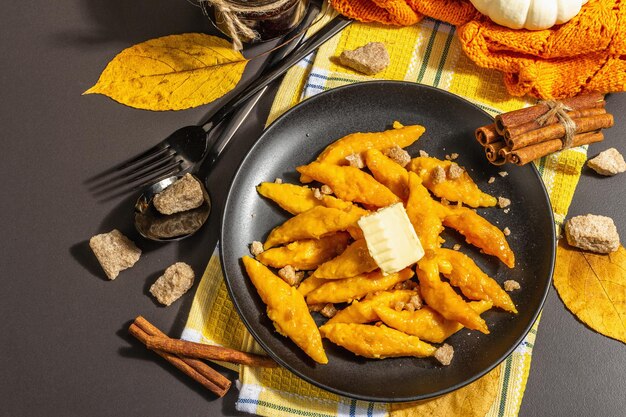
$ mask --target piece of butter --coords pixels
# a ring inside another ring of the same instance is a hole
[[[375,213],[361,218],[358,223],[363,232],[367,245],[370,254],[385,275],[397,272],[415,263],[423,257],[425,252],[402,204],[397,203],[379,210]]]

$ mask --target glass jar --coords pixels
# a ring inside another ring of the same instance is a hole
[[[241,10],[233,14],[246,26],[258,34],[257,38],[253,39],[240,39],[245,42],[262,42],[280,37],[288,33],[298,25],[302,21],[306,14],[309,0],[223,0],[227,5],[232,6],[234,10]],[[210,2],[203,2],[204,5],[208,5],[207,14],[219,30],[228,36],[230,36],[229,30],[227,29],[224,16],[216,7],[210,6]],[[271,6],[276,4],[276,8]]]

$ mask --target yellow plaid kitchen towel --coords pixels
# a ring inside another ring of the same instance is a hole
[[[453,26],[427,19],[415,26],[398,28],[370,24],[354,23],[288,72],[280,87],[272,107],[268,123],[300,101],[317,93],[345,84],[375,79],[405,80],[434,86],[466,98],[493,115],[529,105],[527,101],[509,96],[504,88],[500,73],[478,67],[463,54]],[[333,394],[313,386],[282,368],[268,369],[240,367],[238,410],[265,416],[386,416],[397,417],[442,416],[451,417],[478,416],[497,417],[518,415],[530,367],[532,351],[537,331],[538,321],[526,338],[510,357],[488,375],[458,391],[425,403],[394,405],[353,400]],[[242,324],[227,294],[216,251],[212,257],[197,290],[183,335],[184,339],[256,352],[263,352]],[[586,148],[580,147],[544,158],[536,164],[549,192],[558,227],[563,223],[586,158]],[[336,58],[343,50],[356,48],[372,41],[384,42],[390,52],[391,63],[387,69],[373,77],[361,75],[339,65]],[[493,400],[480,403],[472,401],[472,390],[483,396],[490,392]],[[235,369],[235,365],[223,364]]]

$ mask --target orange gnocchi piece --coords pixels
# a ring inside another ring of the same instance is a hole
[[[265,265],[275,268],[282,268],[289,265],[299,270],[311,270],[341,254],[348,247],[349,234],[340,232],[317,239],[311,239],[295,241],[285,246],[270,249],[259,254],[256,258]]]
[[[465,207],[448,206],[446,209],[447,213],[444,218],[444,225],[455,229],[465,237],[467,242],[481,249],[484,253],[495,256],[511,269],[515,266],[515,256],[508,243],[502,231],[474,211]]]
[[[297,167],[298,172],[317,181],[330,186],[336,196],[343,200],[353,202],[359,202],[369,206],[380,207],[384,207],[400,201],[398,197],[382,184],[375,180],[372,176],[357,168],[346,166],[338,166],[325,163],[314,162],[308,165]]]
[[[355,301],[347,307],[340,311],[334,316],[328,320],[326,324],[337,323],[367,323],[379,320],[379,318],[373,309],[378,306],[392,306],[399,302],[408,302],[412,296],[417,294],[417,291],[407,290],[396,290],[394,291],[384,291],[370,297],[370,295],[361,301]]]
[[[267,198],[277,203],[282,208],[292,214],[298,214],[309,210],[317,206],[323,205],[321,200],[315,198],[313,190],[308,187],[285,183],[280,183],[264,182],[256,187],[258,193]]]
[[[318,288],[322,285],[330,281],[322,278],[318,278],[310,276],[303,280],[300,284],[297,289],[303,296],[307,296],[309,293]]]
[[[485,322],[454,290],[447,282],[440,281],[439,272],[439,267],[437,259],[431,250],[418,262],[418,266],[416,270],[420,284],[420,288],[423,298],[429,306],[440,314],[446,319],[458,322],[467,327],[474,330],[478,330],[486,334],[490,333]]]
[[[449,337],[465,327],[457,321],[448,320],[431,308],[427,306],[415,311],[397,311],[387,306],[381,305],[374,306],[374,312],[387,326],[411,335],[416,336],[423,340],[434,343],[442,343]],[[492,303],[488,301],[475,301],[468,304],[476,313],[480,314],[488,310],[492,307]]]
[[[417,337],[411,336],[383,325],[378,326],[350,323],[325,324],[320,329],[321,334],[332,342],[356,354],[367,358],[382,359],[388,357],[394,357],[411,356],[420,358],[433,356],[437,350],[434,346],[422,341]]]
[[[387,187],[397,196],[405,202],[408,198],[409,194],[408,179],[408,173],[406,169],[376,149],[368,149],[365,154],[365,162],[368,168],[372,173],[375,179]]]
[[[337,279],[348,278],[370,272],[378,268],[378,266],[373,258],[370,256],[365,239],[359,239],[348,246],[346,250],[338,256],[326,262],[318,267],[315,271],[312,276],[319,278],[330,279]]]
[[[349,302],[353,300],[359,299],[370,293],[377,291],[383,291],[392,287],[396,284],[410,279],[414,274],[411,269],[407,268],[397,273],[391,274],[385,276],[379,271],[372,272],[354,277],[337,280],[329,280],[314,290],[308,293],[306,298],[307,304],[334,303]]]
[[[481,191],[466,171],[454,162],[446,160],[441,160],[431,157],[419,157],[413,159],[409,165],[409,169],[419,175],[425,187],[429,190],[436,196],[454,202],[461,202],[472,207],[490,207],[495,206],[497,202],[496,198]]]
[[[409,146],[419,139],[425,131],[425,127],[418,125],[412,125],[410,126],[402,126],[381,132],[363,133],[352,133],[338,140],[327,146],[317,158],[317,162],[322,162],[330,164],[343,165],[347,164],[346,157],[355,154],[360,154],[369,149],[374,149],[383,150],[392,147],[396,145],[402,148]]]
[[[292,242],[298,240],[309,239],[313,238],[317,239],[332,233],[346,230],[350,227],[356,226],[358,220],[361,216],[361,209],[357,210],[350,209],[346,211],[340,209],[319,206],[297,215],[285,221],[282,225],[278,226],[271,231],[264,245],[264,249],[269,249],[275,246]]]
[[[409,171],[409,197],[406,206],[406,212],[419,238],[424,250],[440,248],[442,240],[439,236],[444,229],[441,218],[443,217],[443,206],[432,199],[427,189],[422,185],[421,180],[415,173]]]
[[[440,249],[437,255],[447,260],[451,264],[452,270],[448,273],[443,273],[453,286],[460,288],[462,293],[470,300],[482,300],[491,301],[493,305],[509,312],[517,313],[517,310],[509,295],[503,290],[497,282],[482,271],[471,258],[460,252],[448,249]]]
[[[273,273],[264,265],[250,257],[246,256],[242,259],[247,272],[261,298],[266,305],[268,317],[272,320],[276,329],[280,334],[289,338],[317,363],[326,364],[328,360],[323,347],[320,333],[315,322],[311,316],[304,298],[299,292]]]

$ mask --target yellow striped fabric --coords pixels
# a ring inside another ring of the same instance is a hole
[[[529,105],[528,101],[507,95],[500,73],[476,67],[462,52],[454,27],[437,21],[427,19],[415,26],[398,28],[369,24],[354,23],[288,72],[279,89],[270,114],[268,124],[289,108],[311,95],[345,84],[374,79],[402,80],[423,83],[452,92],[469,100],[493,115]],[[284,369],[267,369],[240,367],[241,390],[237,409],[265,416],[383,416],[403,417],[427,415],[419,404],[401,407],[350,400],[320,389],[300,379]],[[214,254],[199,285],[183,335],[185,339],[226,346],[256,352],[263,352],[241,323],[228,296],[221,274],[218,257]],[[521,403],[530,368],[532,352],[538,327],[537,321],[528,336],[509,358],[500,365],[499,376],[494,380],[497,385],[497,396],[484,416],[491,417],[517,416]],[[586,148],[582,147],[561,152],[542,159],[536,164],[549,192],[558,227],[565,217],[586,158]],[[356,73],[337,64],[336,58],[342,50],[356,48],[371,41],[380,41],[387,45],[391,58],[391,66],[372,78]],[[331,18],[330,12],[317,25]]]

